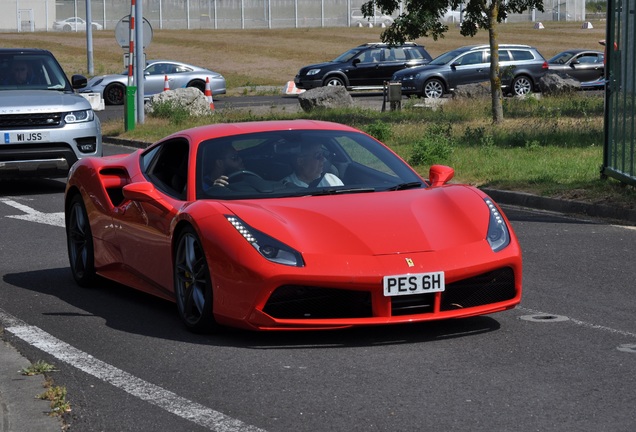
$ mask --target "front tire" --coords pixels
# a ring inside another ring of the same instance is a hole
[[[117,83],[111,83],[104,88],[103,96],[105,103],[109,105],[122,105],[124,102],[124,96],[126,91],[124,85]]]
[[[211,279],[205,254],[200,240],[192,227],[186,227],[179,235],[174,256],[174,288],[179,316],[189,330],[196,333],[208,333],[216,330],[218,326],[213,315],[213,296]]]
[[[345,86],[345,83],[343,79],[339,77],[333,76],[335,77],[329,77],[324,81],[323,85],[326,86]]]
[[[518,96],[523,96],[528,94],[532,92],[533,88],[533,84],[531,80],[526,76],[517,76],[513,81],[512,86],[512,91],[513,95]]]
[[[81,195],[77,194],[71,200],[66,221],[67,247],[71,272],[77,284],[83,287],[87,287],[94,283],[96,278],[96,274],[94,264],[94,246],[92,232],[90,226],[90,222]]]
[[[199,80],[195,80],[188,83],[186,87],[193,87],[198,89],[203,93],[205,94],[205,82]]]
[[[444,84],[438,79],[433,78],[425,82],[423,90],[423,95],[425,98],[436,99],[441,98],[444,94]]]

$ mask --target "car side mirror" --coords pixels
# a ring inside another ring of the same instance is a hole
[[[358,58],[354,59],[352,62],[352,66],[354,66],[354,67],[358,65],[356,64],[358,64],[362,61]]]
[[[158,192],[152,183],[148,182],[140,182],[138,183],[132,183],[125,185],[122,189],[123,197],[129,200],[147,203],[165,211],[169,211],[170,208]]]
[[[72,88],[74,89],[78,89],[83,88],[87,86],[87,79],[85,76],[81,75],[73,75],[71,79]]]
[[[454,175],[454,169],[448,166],[442,165],[431,165],[429,172],[429,182],[432,187],[441,186],[443,185],[452,179]]]

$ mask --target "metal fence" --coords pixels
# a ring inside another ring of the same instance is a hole
[[[636,6],[636,0],[610,0],[608,6],[608,17],[606,46],[607,70],[605,124],[605,141],[602,174],[619,180],[625,183],[636,185],[636,59],[633,54],[636,47],[636,19],[633,12]]]
[[[387,22],[380,13],[368,20],[361,17],[360,7],[366,0],[136,0],[142,5],[144,17],[156,29],[237,29],[331,27],[368,25],[383,25]],[[0,31],[51,31],[53,21],[76,16],[86,18],[87,0],[1,0],[3,13],[0,17]],[[541,21],[585,20],[585,0],[544,0],[545,12],[532,11],[509,15],[508,22]],[[104,29],[113,29],[122,18],[130,14],[131,0],[89,0],[92,21],[101,24]]]

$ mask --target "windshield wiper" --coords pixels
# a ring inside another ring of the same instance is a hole
[[[414,181],[416,182],[411,182],[403,183],[399,184],[387,189],[388,190],[395,190],[395,191],[408,189],[417,188],[418,188],[422,186],[422,182]]]
[[[307,195],[315,196],[328,195],[344,194],[353,193],[360,193],[375,192],[375,188],[366,187],[364,188],[335,188],[323,189],[315,191]]]

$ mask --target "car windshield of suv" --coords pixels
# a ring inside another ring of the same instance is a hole
[[[300,130],[283,130],[215,138],[203,142],[198,146],[197,163],[197,199],[262,199],[301,196],[312,196],[393,191],[426,187],[424,181],[403,161],[387,148],[366,134],[348,131]],[[221,176],[228,178],[226,184],[216,181]]]
[[[33,89],[59,90],[72,91],[70,84],[61,68],[52,56],[36,53],[18,53],[16,54],[8,54],[0,56],[0,90]]]
[[[429,65],[445,65],[451,62],[452,61],[459,55],[464,51],[459,50],[455,50],[442,54],[430,62]]]
[[[357,55],[363,50],[359,48],[353,48],[335,58],[332,62],[339,62],[343,63],[347,62]]]

